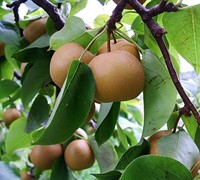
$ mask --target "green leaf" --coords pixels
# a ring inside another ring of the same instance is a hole
[[[11,79],[13,76],[14,69],[10,62],[9,62],[4,58],[6,57],[0,57],[0,78],[9,79]]]
[[[193,165],[198,158],[199,156],[199,150],[198,148],[192,139],[187,133],[183,131],[179,131],[179,132],[168,135],[161,138],[158,142],[158,147],[159,155],[170,157],[175,159],[183,164],[190,170]]]
[[[110,171],[106,173],[97,174],[93,174],[93,177],[94,175],[97,179],[98,180],[115,180],[119,179],[122,173],[120,171],[114,170],[112,171]]]
[[[148,141],[144,140],[142,142],[135,146],[130,147],[123,155],[119,160],[115,168],[117,170],[124,170],[132,161],[140,156],[145,155],[149,153],[149,145]]]
[[[32,140],[31,136],[25,132],[26,120],[26,118],[21,118],[19,119],[18,119],[11,124],[8,134],[5,141],[6,153],[7,157],[8,156],[12,155],[13,152],[18,149],[21,148],[30,146],[30,144]]]
[[[153,180],[158,179],[165,180],[192,180],[192,177],[189,170],[182,164],[179,162],[171,158],[167,157],[149,155],[145,155],[140,157],[136,159],[126,168],[121,177],[120,180],[132,180],[134,176],[134,179],[143,180]]]
[[[80,0],[82,1],[78,1],[73,5],[72,6],[70,11],[70,15],[74,15],[80,11],[81,10],[85,8],[87,4],[88,0]]]
[[[0,20],[0,32],[1,36],[0,37],[0,41],[1,41],[7,44],[19,45],[19,32],[17,27],[11,23],[7,21]]]
[[[12,169],[9,164],[4,162],[0,161],[0,170],[1,168],[0,175],[0,179],[3,180],[5,179],[10,180],[8,179],[12,180],[10,179],[15,180],[20,180],[20,177],[17,176]]]
[[[44,85],[50,80],[49,69],[49,65],[50,63],[48,59],[43,59],[43,60],[35,62],[31,68],[27,73],[22,85],[22,101],[24,106],[26,107],[29,103],[35,96]]]
[[[168,32],[167,37],[170,41],[179,54],[191,64],[193,65],[197,73],[199,73],[200,71],[200,60],[199,62],[200,54],[200,31],[199,27],[200,15],[200,5],[194,5],[196,6],[191,6],[184,9],[180,11],[178,11],[174,13],[165,13],[163,17],[163,23],[164,27],[167,31]]]
[[[6,80],[1,80],[0,83],[0,99],[6,97],[7,97],[17,91],[20,87],[16,82],[11,80],[5,79]]]
[[[66,166],[65,160],[64,159],[64,155],[63,155],[59,157],[58,157],[54,163],[52,169],[51,176],[50,180],[54,180],[58,179],[62,180],[63,179],[69,179],[69,171]]]
[[[50,48],[53,50],[55,50],[62,45],[72,41],[80,37],[86,30],[85,25],[82,19],[79,18],[74,16],[71,16],[67,18],[65,25],[61,30],[53,34],[50,39]]]
[[[29,112],[28,116],[28,120],[26,126],[26,132],[29,133],[35,130],[41,126],[41,123],[49,117],[50,107],[48,103],[46,98],[44,96],[40,95],[38,95],[34,101]]]
[[[128,141],[126,136],[123,130],[120,126],[118,122],[117,124],[117,132],[119,141],[120,141],[126,150],[128,147]]]
[[[100,111],[100,114],[102,113],[103,115],[99,115],[98,124],[98,126],[95,135],[95,139],[97,142],[99,146],[106,142],[111,136],[114,130],[118,117],[120,106],[120,102],[115,102],[113,103],[102,103]],[[107,113],[105,118],[105,111],[109,112]],[[109,110],[110,109],[111,110],[107,111],[107,106]]]
[[[168,72],[166,68],[158,58],[149,50],[145,50],[145,52],[143,58],[143,62],[145,70],[145,77],[144,100],[144,120],[143,137],[149,136],[150,135],[154,133],[158,130],[167,122],[173,111],[175,105],[177,94],[176,90]]]
[[[79,61],[74,60],[72,64],[69,71],[67,78],[64,84],[58,97],[52,113],[50,117],[49,121],[47,125],[43,130],[44,131],[39,131],[39,136],[37,131],[33,133],[33,137],[35,140],[35,144],[56,144],[61,143],[65,141],[71,137],[74,133],[82,124],[86,118],[89,113],[91,106],[93,102],[95,90],[95,84],[92,72],[89,66]]]
[[[97,143],[93,137],[90,137],[89,141],[94,153],[96,159],[98,163],[100,170],[101,173],[104,173],[110,171],[108,170],[113,170],[117,162],[117,159],[118,157],[112,142],[109,140],[103,144],[99,147]]]

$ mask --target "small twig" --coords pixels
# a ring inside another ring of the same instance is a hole
[[[14,18],[15,21],[18,28],[20,32],[21,38],[23,35],[23,31],[19,26],[19,19],[20,21],[18,10],[21,4],[26,2],[28,0],[19,0],[14,2],[10,4],[5,5],[9,8],[13,8]]]
[[[45,10],[54,23],[56,29],[58,30],[62,29],[65,23],[63,19],[62,19],[58,9],[54,4],[47,0],[32,0],[33,2]]]

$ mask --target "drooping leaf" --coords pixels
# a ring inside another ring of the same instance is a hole
[[[145,78],[144,99],[144,119],[143,138],[152,134],[162,127],[168,120],[172,113],[175,105],[177,93],[169,74],[166,68],[158,58],[149,50],[145,50],[145,52],[143,58],[143,62],[145,70]]]
[[[168,157],[156,156],[150,155],[146,155],[140,157],[136,159],[131,163],[127,167],[123,173],[120,179],[121,180],[132,180],[132,178],[140,180],[153,180],[157,179],[168,180],[192,180],[192,177],[189,170],[182,164],[180,162]]]
[[[0,99],[8,96],[12,94],[17,91],[20,87],[16,82],[11,80],[5,79],[3,80],[1,80],[0,83]]]
[[[158,142],[158,147],[159,155],[170,157],[175,159],[183,164],[190,170],[193,165],[193,163],[194,165],[197,158],[198,160],[199,154],[199,150],[198,148],[192,139],[187,133],[183,131],[179,131],[179,132],[171,134],[167,136],[162,137]]]
[[[6,21],[0,20],[0,32],[1,36],[0,37],[0,41],[3,42],[7,44],[19,45],[19,32],[17,27],[10,22]]]
[[[106,103],[102,104],[100,111],[100,113],[104,114],[104,116],[99,115],[98,124],[98,126],[95,135],[95,139],[100,147],[100,145],[101,145],[108,140],[111,136],[114,130],[117,120],[119,112],[120,107],[120,103],[119,102],[115,102],[113,103]],[[107,113],[105,118],[105,111],[107,111],[107,106],[108,108],[108,115]]]
[[[28,117],[28,118],[26,126],[26,132],[29,133],[35,130],[41,126],[41,123],[49,117],[50,107],[47,101],[47,100],[44,96],[40,95],[38,95],[34,101],[29,112]]]
[[[62,45],[72,41],[80,37],[86,30],[86,28],[84,22],[80,18],[73,16],[71,16],[67,18],[65,25],[61,30],[53,34],[50,39],[50,48],[54,50],[55,50]]]
[[[11,168],[9,164],[2,161],[0,161],[0,170],[1,168],[0,175],[0,179],[4,180],[5,179],[10,180],[8,179],[12,180],[10,179],[15,180],[20,180],[20,177],[15,174],[13,169]]]
[[[129,148],[123,155],[119,160],[115,168],[117,170],[124,170],[132,161],[140,156],[145,155],[149,153],[149,143],[145,140],[142,141],[137,145]]]
[[[118,158],[116,151],[114,148],[113,143],[109,140],[103,144],[99,147],[97,143],[93,137],[92,136],[89,140],[90,143],[93,150],[94,154],[99,166],[101,174],[102,173],[104,173],[110,171],[108,170],[113,170],[117,162],[117,158]]]
[[[126,150],[128,147],[128,141],[126,136],[123,130],[120,126],[118,122],[117,124],[117,132],[119,141],[120,141]]]
[[[7,136],[5,142],[6,152],[7,154],[5,155],[9,156],[13,154],[12,153],[16,150],[20,148],[27,147],[31,145],[32,138],[31,137],[29,133],[28,135],[25,131],[26,122],[26,118],[23,117],[23,118],[18,119],[11,124],[8,135]]]
[[[26,107],[28,104],[35,96],[44,85],[50,80],[49,67],[50,62],[49,59],[43,59],[43,60],[35,62],[31,68],[27,73],[22,85],[22,101],[24,106]]]
[[[200,44],[200,30],[199,26],[200,16],[200,5],[196,5],[194,6],[188,7],[182,10],[175,13],[168,13],[164,14],[163,19],[163,24],[168,33],[166,38],[169,38],[170,42],[182,57],[188,61],[188,62],[194,66],[195,69],[199,74],[200,70],[200,60],[199,62],[200,54],[200,50],[199,52]]]
[[[54,144],[61,143],[65,141],[71,137],[74,133],[82,124],[86,118],[89,113],[91,106],[93,102],[95,89],[95,84],[92,72],[90,68],[85,64],[81,62],[75,60],[70,67],[69,72],[64,84],[58,97],[52,113],[50,117],[49,121],[46,127],[42,130],[33,132],[33,137],[35,141],[35,144]]]

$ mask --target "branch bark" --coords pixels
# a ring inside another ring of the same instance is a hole
[[[62,29],[65,23],[63,19],[61,18],[58,8],[53,4],[49,1],[47,0],[32,0],[35,4],[44,9],[52,20],[53,21],[56,28],[58,30]]]
[[[177,6],[170,2],[168,4],[167,0],[161,0],[161,2],[157,5],[149,9],[140,4],[138,0],[122,0],[118,3],[117,7],[114,10],[112,15],[110,19],[107,23],[108,27],[111,31],[115,26],[115,23],[120,21],[119,18],[119,14],[123,14],[121,10],[125,7],[126,3],[130,4],[133,8],[141,17],[143,21],[147,26],[156,40],[159,47],[165,60],[165,62],[172,80],[174,84],[184,103],[184,106],[181,111],[183,115],[189,116],[191,111],[192,112],[197,121],[200,127],[200,116],[198,112],[185,92],[179,80],[176,72],[172,63],[170,55],[166,45],[163,39],[163,37],[166,33],[166,31],[157,24],[153,19],[153,17],[161,13],[166,12],[174,12],[178,10],[178,6]],[[119,7],[118,6],[121,6],[121,8]]]

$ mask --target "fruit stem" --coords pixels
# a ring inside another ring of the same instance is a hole
[[[107,26],[103,26],[97,34],[96,36],[95,34],[95,36],[91,42],[89,43],[81,55],[78,60],[81,61],[82,58],[87,51],[87,50],[91,49],[90,48],[98,37],[100,37],[106,30],[107,32]]]

